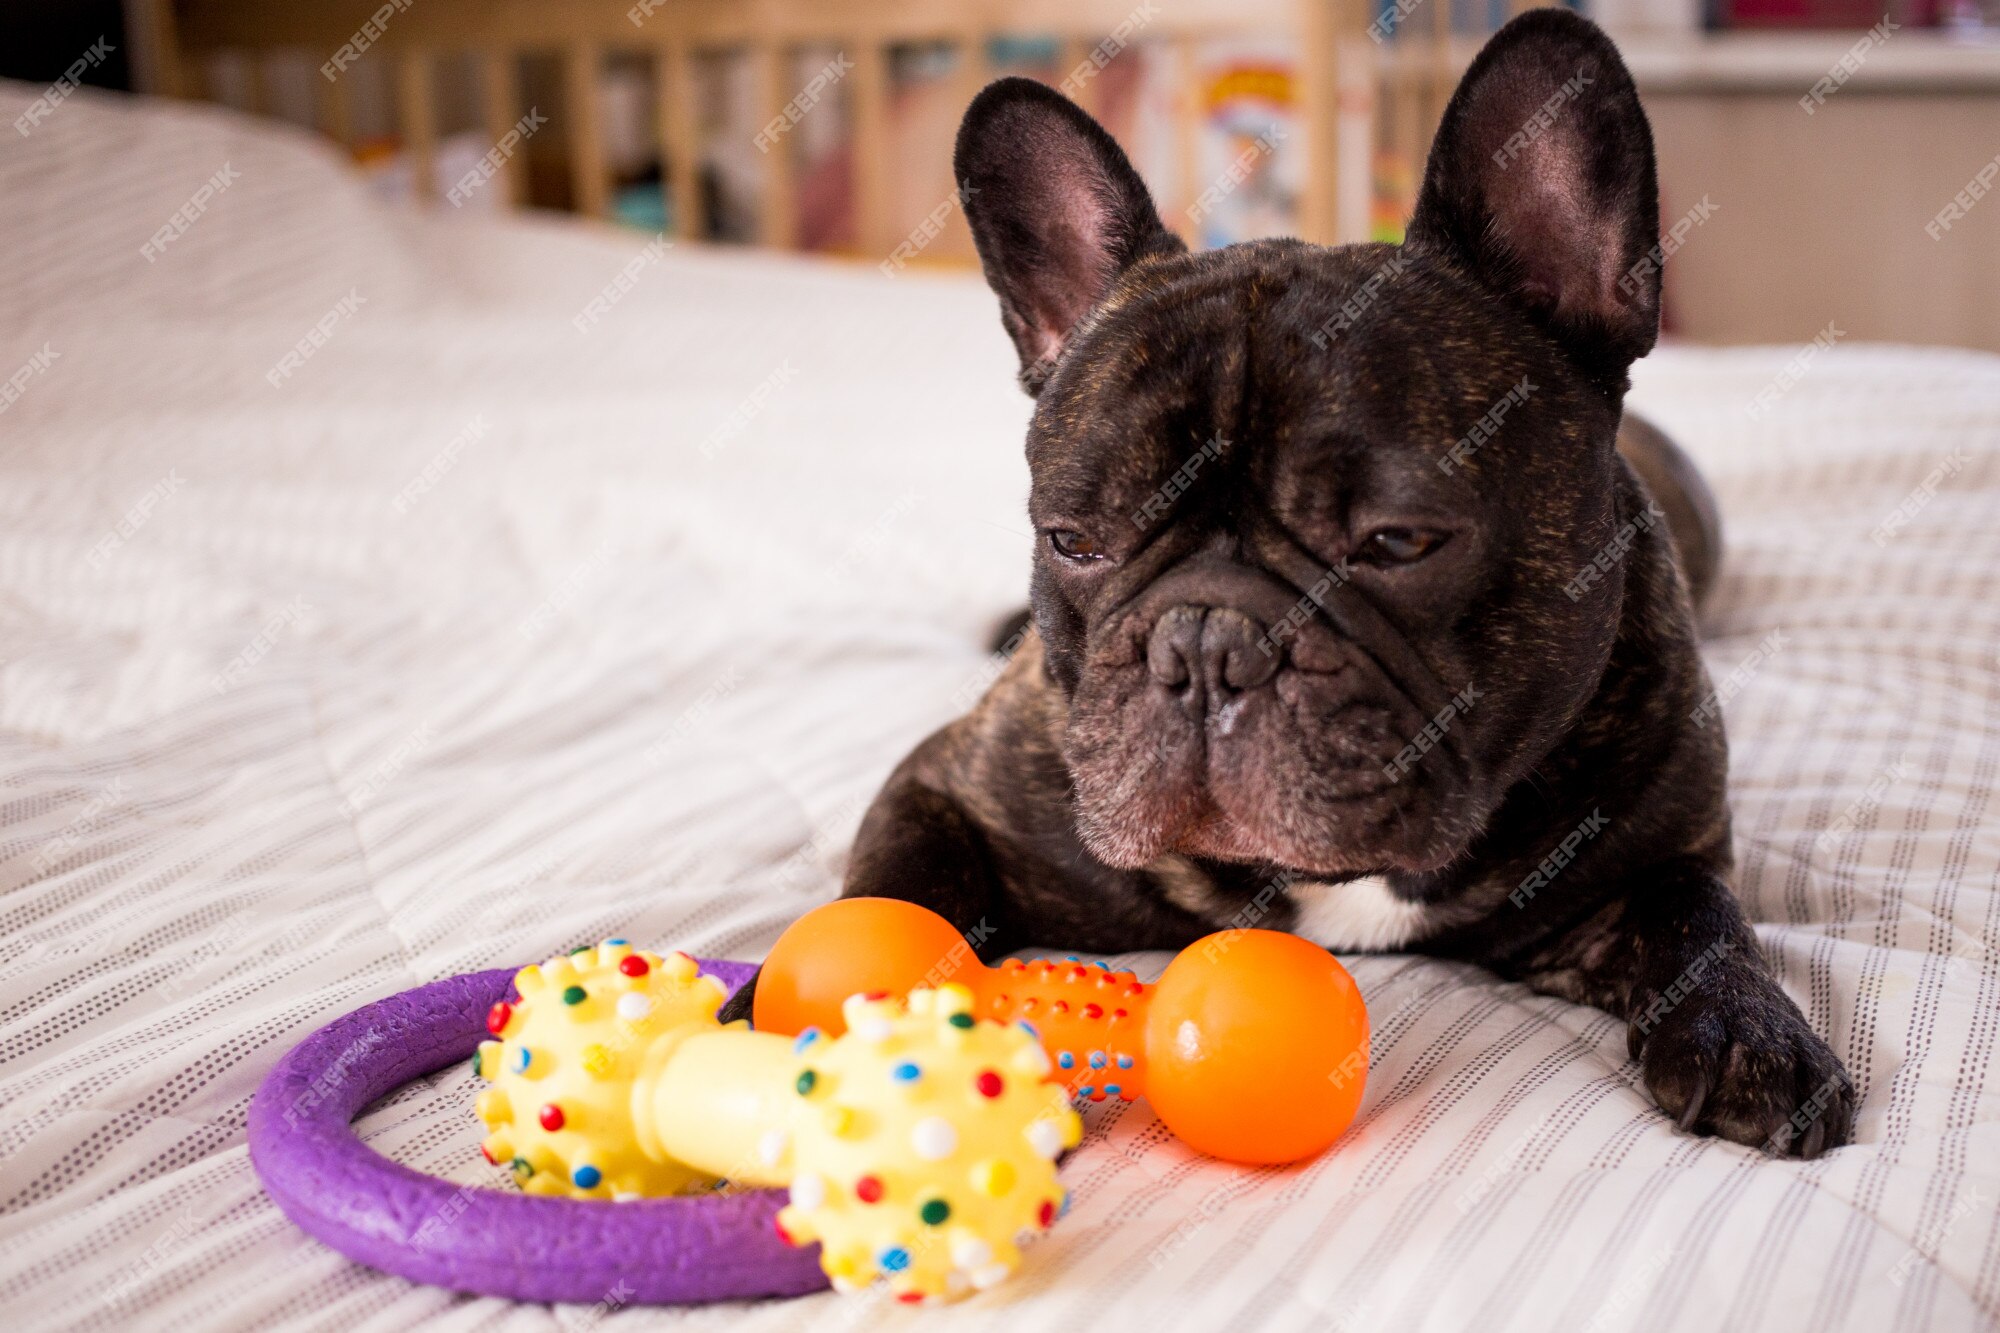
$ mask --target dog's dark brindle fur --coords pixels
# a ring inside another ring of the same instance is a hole
[[[1732,893],[1725,742],[1697,647],[1689,594],[1711,575],[1719,546],[1706,491],[1675,448],[1637,422],[1617,441],[1628,368],[1657,338],[1656,192],[1649,126],[1616,51],[1593,26],[1561,10],[1537,10],[1502,29],[1470,69],[1442,119],[1406,245],[1327,248],[1269,240],[1193,255],[1166,229],[1121,150],[1088,116],[1040,84],[1012,78],[989,87],[969,108],[955,154],[970,224],[1037,405],[1027,442],[1039,547],[1031,582],[1033,627],[976,710],[930,737],[896,769],[861,825],[844,893],[914,899],[968,929],[986,922],[985,956],[1033,943],[1096,951],[1176,948],[1227,924],[1292,929],[1332,948],[1404,948],[1480,963],[1502,976],[1625,1017],[1647,1088],[1681,1126],[1808,1157],[1848,1139],[1852,1097],[1839,1062],[1776,983]],[[1469,433],[1512,390],[1507,412],[1483,443]],[[1579,596],[1578,573],[1609,552]]]

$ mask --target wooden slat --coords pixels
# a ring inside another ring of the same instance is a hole
[[[427,204],[436,198],[435,156],[436,128],[431,53],[419,49],[404,52],[396,58],[397,113],[405,151],[411,166],[413,198]]]
[[[328,81],[315,69],[313,73],[317,122],[321,131],[351,152],[355,144],[355,135],[349,82],[345,77]]]
[[[269,50],[246,50],[242,54],[246,108],[252,115],[267,116],[272,114],[267,66],[270,55]]]
[[[1338,114],[1341,91],[1336,46],[1340,33],[1334,22],[1334,0],[1298,0],[1300,12],[1300,123],[1305,161],[1300,209],[1300,232],[1305,240],[1330,245],[1336,238],[1338,171]]]
[[[951,41],[958,56],[955,69],[954,116],[960,115],[973,98],[993,79],[995,72],[989,58],[988,35],[982,30],[974,28],[958,32]]]
[[[1450,45],[1452,36],[1450,0],[1438,0],[1433,6],[1426,45],[1429,72],[1426,82],[1426,121],[1430,133],[1425,140],[1433,136],[1455,84],[1451,63]]]
[[[700,185],[700,128],[696,57],[686,42],[675,40],[656,55],[656,96],[660,141],[663,157],[663,187],[670,191],[676,236],[683,240],[701,240],[708,232]]]
[[[1174,77],[1172,107],[1176,184],[1176,197],[1168,222],[1190,246],[1199,245],[1201,226],[1189,213],[1205,184],[1199,180],[1199,146],[1202,116],[1198,43],[1193,38],[1179,37],[1172,42]]]
[[[566,141],[570,163],[572,191],[576,211],[588,217],[606,217],[609,210],[609,183],[598,81],[601,52],[595,45],[581,43],[568,46],[564,53],[564,87],[567,118]]]
[[[966,107],[994,77],[995,71],[990,58],[988,37],[983,29],[969,28],[955,35],[950,42],[956,55],[951,84],[951,123],[955,126],[961,121]],[[934,255],[949,262],[963,260],[976,254],[962,200],[958,199],[945,224],[945,234],[923,253],[927,259]],[[958,183],[953,175],[953,164],[945,159],[938,177],[957,199]]]
[[[857,239],[864,254],[877,260],[891,252],[898,240],[892,214],[892,164],[889,121],[890,79],[888,52],[881,43],[866,39],[854,47],[853,69],[848,75],[853,121],[853,158]]]
[[[517,59],[510,51],[486,47],[477,56],[482,127],[491,145],[497,147],[520,120],[524,109],[519,106],[519,84]],[[493,192],[501,207],[511,207],[522,199],[517,145],[514,155],[507,158],[485,188]]]
[[[1332,32],[1343,35],[1335,42],[1338,140],[1334,156],[1335,169],[1333,234],[1339,244],[1367,241],[1371,235],[1374,192],[1373,156],[1377,139],[1377,95],[1380,63],[1375,59],[1374,45],[1363,36],[1368,18],[1368,0],[1333,0]]]
[[[129,34],[133,60],[138,74],[137,91],[165,97],[183,97],[189,84],[185,69],[185,59],[179,41],[172,0],[137,0],[125,6],[132,19]]]
[[[1080,69],[1088,59],[1094,44],[1079,36],[1066,37],[1060,44],[1057,83],[1080,107],[1094,115],[1097,107],[1097,70]]]
[[[1394,89],[1384,88],[1384,101],[1393,93],[1396,143],[1396,153],[1407,165],[1413,176],[1420,175],[1431,133],[1430,95],[1433,81],[1427,64],[1399,62]],[[1407,37],[1411,47],[1429,47],[1429,40],[1413,28],[1398,36],[1399,43]]]
[[[797,234],[796,201],[792,126],[767,141],[763,153],[763,196],[760,206],[759,232],[763,245],[783,249],[793,248]],[[781,116],[794,94],[786,48],[777,42],[756,43],[751,52],[758,89],[757,103],[762,112],[759,131]]]

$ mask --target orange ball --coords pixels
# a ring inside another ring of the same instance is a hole
[[[1163,1122],[1188,1146],[1217,1158],[1247,1164],[1281,1164],[1313,1156],[1328,1147],[1353,1121],[1364,1091],[1368,1053],[1368,1018],[1359,989],[1346,969],[1325,949],[1293,935],[1263,930],[1230,930],[1206,937],[1177,955],[1156,985],[1147,1019],[1147,1095]]]
[[[794,1035],[812,1025],[832,1037],[845,1032],[841,1003],[853,994],[880,990],[899,997],[914,987],[951,980],[950,971],[975,961],[963,937],[945,918],[926,908],[899,899],[865,898],[836,899],[805,914],[782,934],[765,959],[753,1005],[753,1025],[758,1030]]]

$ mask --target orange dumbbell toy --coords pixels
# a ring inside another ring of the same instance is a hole
[[[781,936],[764,962],[753,1009],[757,1029],[792,1034],[814,1027],[834,1036],[843,1031],[842,1003],[854,993],[893,994],[950,981],[971,990],[978,1018],[1026,1021],[1035,1028],[1058,1071],[1077,1095],[1092,1100],[1150,1098],[1162,1121],[1189,1146],[1217,1158],[1249,1164],[1284,1163],[1313,1156],[1331,1144],[1353,1120],[1362,1098],[1368,1054],[1368,1014],[1355,981],[1329,952],[1294,935],[1264,930],[1227,930],[1183,949],[1154,985],[1098,963],[1008,960],[994,968],[981,963],[949,921],[923,907],[899,899],[840,899],[806,914]]]

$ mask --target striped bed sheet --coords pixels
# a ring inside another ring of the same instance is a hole
[[[1619,1023],[1461,966],[1403,956],[1349,957],[1376,1023],[1375,1058],[1361,1120],[1334,1152],[1291,1170],[1242,1170],[1191,1157],[1141,1104],[1089,1107],[1087,1142],[1066,1168],[1075,1207],[1012,1283],[942,1315],[835,1296],[689,1310],[519,1306],[420,1287],[352,1265],[293,1230],[257,1190],[243,1140],[252,1089],[290,1043],[352,1006],[445,975],[528,960],[603,935],[749,960],[802,910],[833,895],[859,813],[891,765],[991,677],[983,636],[1021,598],[1028,552],[1020,442],[1027,411],[990,298],[974,279],[678,247],[571,221],[420,216],[387,205],[313,140],[213,110],[77,95],[0,155],[0,1303],[12,1328],[1041,1328],[1691,1331],[1988,1329],[2000,1314],[2000,809],[2000,357],[1841,343],[1800,365],[1796,349],[1663,349],[1637,368],[1633,402],[1695,452],[1722,496],[1731,548],[1705,630],[1730,734],[1741,897],[1785,983],[1858,1080],[1857,1143],[1807,1164],[1677,1133],[1637,1086]],[[471,1072],[459,1067],[404,1088],[361,1122],[377,1150],[465,1184],[501,1185],[477,1155]],[[0,84],[0,120],[11,121],[39,90]]]

